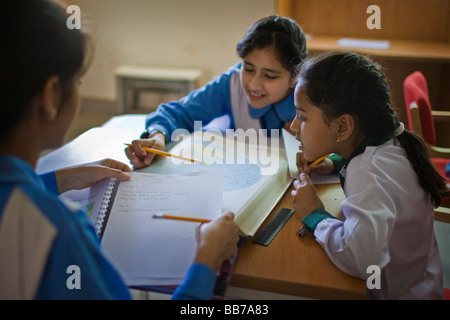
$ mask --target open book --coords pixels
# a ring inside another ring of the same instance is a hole
[[[158,156],[157,160],[151,166],[138,171],[161,174],[177,174],[185,172],[193,172],[205,170],[218,169],[223,171],[223,199],[222,212],[231,211],[236,215],[236,222],[247,237],[252,237],[288,188],[293,180],[290,174],[283,142],[280,136],[267,138],[263,129],[258,134],[250,129],[244,132],[237,130],[230,130],[233,134],[225,136],[218,130],[199,131],[190,135],[180,136],[180,142],[172,144],[168,151],[191,157],[196,157],[209,164],[205,165],[194,164],[172,158]],[[84,133],[74,140],[40,159],[37,166],[37,173],[43,173],[65,167],[77,165],[102,159],[108,157],[127,163],[123,143],[129,143],[139,135],[141,129],[144,125],[145,115],[132,116],[128,115],[113,118],[110,125],[93,128]]]
[[[293,180],[289,174],[287,161],[280,137],[267,138],[249,130],[242,132],[238,130],[226,135],[212,130],[204,132],[200,131],[179,138],[182,140],[169,150],[170,153],[201,161],[205,164],[193,163],[170,157],[159,157],[152,165],[139,171],[161,174],[170,174],[201,171],[218,170],[223,171],[223,203],[222,212],[232,211],[235,215],[235,220],[244,235],[249,238],[253,236],[283,195]]]
[[[153,186],[164,187],[158,183],[152,185],[149,181],[172,181],[163,185],[169,188],[168,192],[175,192],[178,185],[173,179],[181,179],[186,189],[202,196],[194,198],[196,210],[186,208],[185,215],[202,214],[219,214],[223,212],[232,211],[236,215],[235,220],[245,237],[252,237],[293,181],[289,174],[288,167],[281,137],[268,138],[264,135],[250,135],[247,130],[243,135],[235,134],[224,136],[219,132],[209,131],[180,136],[180,141],[169,149],[171,153],[203,161],[204,164],[193,163],[170,157],[159,156],[151,166],[134,173],[131,182],[143,189],[143,195],[150,193]],[[84,199],[86,208],[90,214],[100,236],[105,225],[102,243],[106,253],[124,275],[128,285],[175,285],[181,283],[180,275],[184,276],[187,266],[193,261],[190,255],[170,255],[183,261],[183,266],[168,276],[163,273],[144,276],[133,267],[150,270],[148,266],[142,263],[145,256],[142,252],[155,252],[161,257],[167,257],[167,252],[160,251],[170,242],[159,237],[159,242],[139,241],[134,246],[132,239],[140,234],[149,236],[153,235],[151,227],[146,227],[146,222],[155,222],[142,215],[128,215],[133,219],[121,219],[127,215],[118,214],[116,210],[125,200],[116,200],[118,195],[114,193],[115,187],[127,186],[127,183],[114,184],[105,180],[103,184],[83,191],[71,199]],[[76,165],[109,157],[126,162],[123,143],[129,142],[137,136],[134,131],[105,128],[94,128],[57,150],[40,159],[37,171],[42,173],[64,167]],[[102,198],[106,194],[113,206],[107,203],[106,207],[111,209],[109,215],[105,212],[105,217],[119,216],[106,222],[102,222],[105,203]],[[172,193],[172,204],[184,206],[185,202]],[[116,230],[115,225],[122,227],[130,223],[128,235]],[[198,182],[190,181],[196,177],[203,180],[206,189],[198,187]],[[192,248],[188,250],[172,243],[172,246],[192,255]],[[124,256],[126,252],[135,254],[136,261]],[[218,206],[218,213],[211,208],[212,203]],[[184,229],[192,223],[181,222]],[[150,211],[152,206],[147,203],[146,208]],[[92,197],[100,198],[94,202]],[[176,221],[164,221],[172,224]],[[163,235],[172,235],[166,231]],[[116,240],[109,240],[110,235]],[[152,270],[162,271],[156,267]],[[131,203],[137,200],[125,201]],[[142,177],[142,181],[135,177]],[[196,228],[192,227],[190,233]],[[138,239],[143,240],[143,236]]]

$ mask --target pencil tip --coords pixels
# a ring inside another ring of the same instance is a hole
[[[153,218],[161,218],[164,216],[161,214],[155,214],[154,213]]]

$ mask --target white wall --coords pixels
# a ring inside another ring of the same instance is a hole
[[[96,48],[94,61],[84,78],[81,90],[83,97],[115,100],[117,95],[114,74],[115,68],[123,64],[133,64],[176,67],[199,68],[204,72],[203,83],[218,75],[240,60],[236,52],[236,44],[244,35],[251,24],[258,19],[274,13],[274,0],[67,0],[67,4],[77,4],[81,10],[82,26],[88,26],[94,36]]]

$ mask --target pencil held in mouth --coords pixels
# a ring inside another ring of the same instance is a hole
[[[141,148],[146,151],[149,152],[160,155],[165,156],[167,156],[183,160],[192,162],[193,163],[197,162],[203,164],[203,162],[198,160],[187,158],[177,155],[168,153],[160,150],[155,149],[142,146]],[[123,143],[129,147],[133,147],[132,146],[131,144]]]
[[[167,219],[185,221],[192,222],[207,223],[211,221],[212,220],[206,219],[197,218],[189,217],[177,216],[161,214],[155,214],[154,213],[153,218],[162,219]]]

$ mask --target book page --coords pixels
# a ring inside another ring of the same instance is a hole
[[[211,219],[217,218],[221,214],[222,198],[222,176],[220,171],[212,170],[209,171],[179,174],[175,175],[139,173],[132,173],[130,181],[121,181],[117,190],[101,243],[106,254],[117,267],[128,285],[175,285],[180,283],[188,270],[195,254],[196,244],[195,236],[198,223],[152,218],[157,213]]]
[[[284,150],[279,148],[281,136],[269,138],[247,132],[242,136],[238,133],[225,137],[213,131],[195,132],[184,138],[170,150],[170,153],[197,160],[195,163],[168,157],[160,157],[150,166],[140,170],[144,172],[148,172],[160,174],[218,170],[223,171],[223,201],[222,212],[232,211],[235,215],[235,220],[244,235],[250,237],[254,234],[288,187],[291,181],[288,173]],[[197,162],[203,161],[204,165]]]

